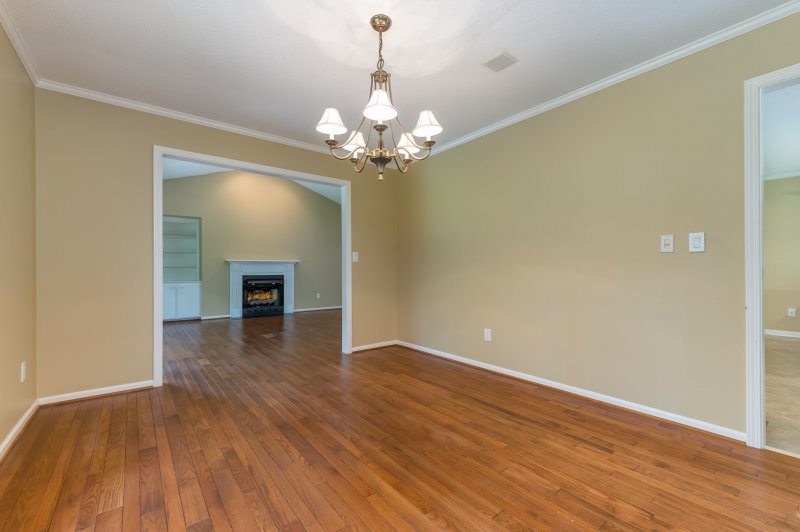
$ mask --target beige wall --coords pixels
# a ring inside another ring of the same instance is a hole
[[[204,316],[229,315],[229,269],[225,259],[301,259],[295,268],[295,309],[341,306],[341,209],[339,204],[289,180],[264,175],[239,172],[226,172],[164,181],[164,215],[187,216],[201,218],[201,272]]]
[[[36,399],[35,320],[35,289],[34,266],[35,262],[34,167],[34,88],[5,33],[0,29],[0,159],[4,167],[0,175],[0,241],[2,245],[2,259],[0,263],[0,442]],[[28,365],[28,377],[25,383],[20,383],[20,365],[24,360]]]
[[[334,160],[329,156],[44,90],[36,89],[37,245],[39,396],[44,396],[152,379],[152,152],[154,144],[349,180],[353,183],[352,237],[354,249],[360,251],[360,262],[353,267],[354,346],[396,338],[396,179],[393,173],[380,183],[372,171],[356,175],[348,164]],[[111,294],[121,304],[109,306]]]
[[[787,316],[787,308],[800,308],[800,176],[790,178],[766,181],[764,185],[764,325],[766,329],[800,332],[800,316],[792,318]]]
[[[795,15],[447,152],[417,166],[401,186],[399,233],[399,337],[404,340],[742,431],[745,415],[743,155],[743,81],[800,62],[800,15]],[[688,254],[687,232],[706,232],[707,253]],[[675,233],[675,254],[659,254],[659,234]],[[494,342],[482,342],[483,327],[494,328]]]

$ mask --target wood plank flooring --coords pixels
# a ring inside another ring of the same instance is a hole
[[[767,424],[766,439],[768,446],[800,455],[800,339],[765,335],[765,391]]]
[[[161,388],[41,408],[0,467],[0,529],[9,531],[128,530],[252,531],[261,530],[497,530],[501,529],[608,530],[678,529],[689,530],[800,530],[800,460],[769,452],[756,451],[730,440],[397,347],[364,352],[347,357],[338,354],[340,313],[330,311],[245,320],[174,323],[165,326],[166,384]]]

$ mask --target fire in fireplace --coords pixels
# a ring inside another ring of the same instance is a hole
[[[245,275],[242,279],[242,318],[258,316],[279,315],[284,314],[284,275]]]

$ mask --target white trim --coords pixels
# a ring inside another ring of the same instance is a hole
[[[715,45],[791,15],[800,11],[800,0],[795,0],[765,12],[666,53],[551,100],[516,114],[437,147],[435,154],[441,153],[445,151],[543,113],[607,88],[703,50]]]
[[[291,139],[263,131],[243,127],[228,123],[141,102],[46,79],[41,79],[35,82],[36,87],[100,102],[146,113],[242,135],[263,140],[321,153],[328,154],[330,150],[326,147]]]
[[[362,345],[358,346],[354,346],[352,349],[353,352],[375,349],[386,347],[401,345],[401,342],[398,340],[389,340],[375,343]]]
[[[777,330],[765,329],[763,334],[770,336],[783,337],[796,338],[800,338],[800,332],[793,331]]]
[[[788,16],[800,11],[800,0],[794,0],[651,59],[539,105],[526,110],[439,146],[432,156],[586,96],[670,63]],[[63,83],[41,78],[4,2],[0,0],[0,20],[29,76],[36,87],[81,97],[105,103],[212,128],[321,153],[330,153],[326,147],[210,119]]]
[[[6,454],[10,449],[13,443],[35,413],[37,411],[39,404],[38,400],[34,400],[31,405],[23,414],[16,424],[12,428],[0,444],[0,463],[4,459]]]
[[[342,309],[342,308],[341,304],[337,306],[332,306],[322,307],[310,308],[294,309],[295,314],[296,313],[305,312],[320,311],[331,310]]]
[[[342,259],[343,263],[342,274],[342,336],[343,342],[342,353],[348,355],[352,353],[353,296],[352,291],[352,236],[351,232],[352,222],[351,184],[348,180],[341,190],[341,213],[343,230],[342,241]]]
[[[153,162],[153,255],[154,259],[153,282],[153,318],[154,322],[153,329],[153,378],[154,386],[161,386],[163,382],[163,254],[163,157],[154,147]]]
[[[557,389],[623,408],[631,410],[701,430],[741,441],[745,440],[745,434],[739,431],[692,418],[591,391],[494,365],[403,341],[397,341],[398,345],[443,358],[459,362],[541,385]]]
[[[352,348],[352,279],[351,250],[351,181],[285,169],[162,146],[153,145],[153,328],[153,378],[154,386],[161,386],[163,381],[163,247],[161,226],[163,214],[163,160],[165,156],[248,172],[260,173],[282,178],[339,186],[342,190],[342,243],[343,247],[342,262],[343,279],[342,288],[343,313],[342,320],[342,353],[349,354]]]
[[[38,405],[44,405],[53,404],[111,394],[141,389],[150,388],[154,386],[154,380],[143,381],[106,387],[50,396],[39,398]]]
[[[746,445],[758,448],[764,448],[766,435],[764,347],[763,310],[763,167],[761,109],[763,92],[771,87],[800,77],[800,63],[744,82],[744,128],[745,250],[745,299],[746,395]],[[787,5],[796,6],[798,1]]]
[[[0,23],[8,36],[11,43],[16,52],[32,83],[36,85],[40,78],[31,56],[9,12],[5,1],[0,0]]]
[[[230,316],[228,315],[211,315],[209,316],[203,316],[199,319],[204,320],[210,320],[223,319],[230,318]]]

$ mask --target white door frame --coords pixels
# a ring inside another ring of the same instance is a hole
[[[758,448],[764,448],[766,443],[765,380],[765,364],[763,320],[763,159],[761,110],[764,92],[771,88],[800,77],[800,63],[789,67],[745,81],[745,121],[744,128],[745,140],[745,294],[746,324],[746,444]]]
[[[163,243],[162,228],[163,206],[163,160],[165,156],[253,173],[258,173],[283,178],[339,186],[341,191],[342,261],[342,353],[349,355],[352,351],[352,264],[349,258],[352,254],[351,229],[351,185],[350,181],[274,167],[172,148],[154,145],[153,150],[153,376],[154,386],[161,386],[163,382]]]

